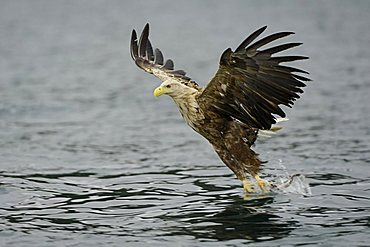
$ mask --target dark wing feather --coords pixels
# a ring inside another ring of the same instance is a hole
[[[237,48],[235,52],[239,52],[244,50],[246,46],[247,46],[257,38],[260,34],[264,32],[267,27],[268,26],[265,26],[257,30],[248,36]]]
[[[173,61],[169,59],[165,61],[162,52],[157,48],[153,49],[153,48],[149,39],[149,24],[146,24],[138,40],[136,30],[132,30],[130,50],[131,56],[135,62],[137,66],[145,71],[154,75],[163,81],[170,79],[176,80],[181,83],[185,84],[190,87],[200,90],[200,88],[197,83],[196,83],[186,76],[186,72],[182,70],[174,70],[174,65]]]
[[[299,98],[299,94],[303,92],[301,88],[305,86],[305,81],[310,81],[310,79],[293,73],[301,73],[308,74],[307,72],[296,68],[283,65],[281,63],[307,59],[307,57],[299,56],[272,56],[276,53],[301,45],[301,43],[288,43],[269,48],[262,50],[258,50],[262,47],[276,40],[287,36],[293,34],[292,32],[282,32],[273,34],[259,40],[255,41],[258,36],[267,28],[262,27],[246,38],[238,47],[234,53],[230,48],[224,51],[221,57],[218,71],[199,97],[198,101],[201,107],[205,111],[213,111],[225,117],[236,119],[254,128],[265,129],[270,129],[272,124],[276,123],[274,114],[285,117],[285,114],[279,105],[285,105],[291,107],[295,100]]]

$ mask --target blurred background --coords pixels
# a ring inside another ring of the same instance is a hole
[[[22,0],[0,0],[0,246],[74,246],[78,245],[107,246],[139,246],[157,244],[168,246],[230,245],[249,244],[265,246],[290,244],[367,245],[369,240],[370,122],[369,94],[370,90],[370,31],[370,1],[174,1]],[[152,45],[162,50],[165,57],[173,59],[176,68],[184,70],[203,87],[217,70],[220,55],[228,47],[235,48],[249,34],[261,26],[268,25],[267,34],[280,31],[295,31],[295,35],[284,40],[305,43],[288,53],[309,56],[310,60],[293,64],[308,71],[313,80],[292,109],[285,109],[290,120],[284,124],[284,131],[268,140],[259,142],[255,148],[263,160],[269,160],[265,172],[266,177],[297,173],[305,174],[312,189],[312,196],[286,194],[251,202],[244,201],[241,184],[221,162],[208,143],[186,126],[170,97],[153,98],[152,90],[161,83],[158,79],[139,70],[132,61],[129,52],[129,40],[133,28],[140,32],[146,23],[150,23]]]

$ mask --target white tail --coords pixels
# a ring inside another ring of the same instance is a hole
[[[279,125],[275,124],[273,124],[269,130],[259,130],[258,135],[258,137],[270,137],[275,134],[277,134],[275,133],[283,128],[283,127]],[[276,123],[287,121],[290,119],[286,118],[277,118],[276,121]]]

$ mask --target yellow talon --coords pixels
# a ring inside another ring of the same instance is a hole
[[[244,191],[248,193],[253,193],[254,191],[253,187],[252,186],[252,185],[249,180],[245,179],[243,181],[242,179]]]
[[[260,178],[259,175],[256,175],[254,178],[256,179],[257,183],[260,188],[262,192],[266,193],[267,191],[267,187],[270,185],[269,182]]]

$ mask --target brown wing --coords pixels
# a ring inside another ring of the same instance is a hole
[[[252,43],[266,28],[266,26],[257,30],[245,39],[234,52],[229,48],[222,54],[218,71],[198,99],[201,108],[206,111],[210,110],[215,111],[223,116],[236,119],[246,124],[251,127],[262,129],[271,129],[271,124],[276,123],[273,113],[285,118],[285,114],[279,105],[285,105],[291,107],[296,99],[299,98],[299,93],[303,93],[301,88],[305,86],[304,81],[311,80],[296,73],[303,73],[308,74],[308,72],[295,68],[282,65],[280,63],[306,59],[308,57],[298,56],[272,56],[273,54],[301,45],[301,43],[288,43],[262,50],[258,49],[271,42],[294,33],[290,32],[281,32],[273,34]]]
[[[148,39],[149,35],[149,24],[146,24],[138,41],[137,36],[135,29],[132,31],[131,40],[130,51],[132,59],[135,61],[136,65],[145,71],[154,75],[163,81],[170,79],[176,80],[181,83],[194,88],[199,89],[199,85],[186,76],[186,72],[182,70],[174,70],[174,62],[170,59],[165,61],[162,52],[157,48],[153,50],[150,40]]]

